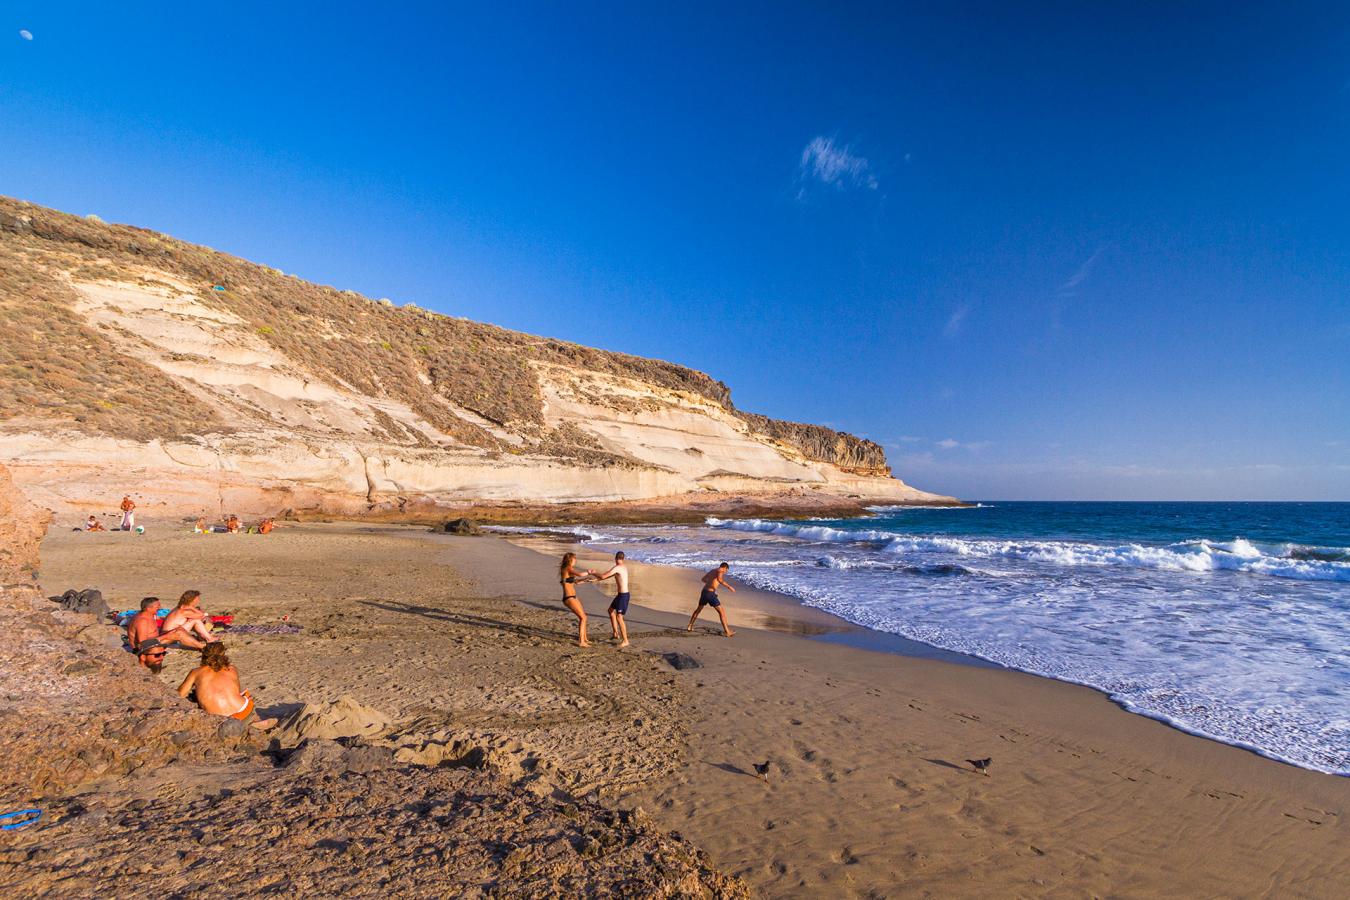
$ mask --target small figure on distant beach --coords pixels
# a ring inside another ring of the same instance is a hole
[[[276,719],[255,719],[255,701],[248,691],[242,690],[237,669],[231,664],[223,644],[216,641],[202,650],[201,666],[192,670],[178,688],[179,697],[187,698],[195,693],[195,702],[206,712],[247,722],[255,729],[265,730],[276,723]]]
[[[208,643],[219,640],[212,633],[209,619],[200,605],[201,591],[189,590],[183,593],[174,609],[170,611],[163,621],[162,629],[168,633],[180,628],[192,635]]]
[[[616,580],[617,593],[608,610],[612,632],[612,639],[619,641],[618,648],[629,647],[625,618],[630,602],[629,573],[625,563],[625,554],[621,551],[616,553],[614,565],[607,571],[597,576],[596,581],[602,581],[612,577]]]
[[[124,531],[130,531],[134,528],[135,522],[135,514],[136,504],[131,499],[129,495],[124,495],[120,505],[123,516],[120,528]]]
[[[585,647],[590,646],[587,634],[587,616],[576,594],[575,584],[594,580],[594,574],[590,570],[582,571],[575,568],[576,554],[568,551],[563,557],[559,570],[560,582],[563,588],[562,604],[578,618],[578,646]]]
[[[237,515],[231,514],[226,521],[226,531],[231,534],[237,534],[240,530],[240,521]]]
[[[97,532],[106,531],[105,527],[96,519],[95,515],[90,514],[86,523],[85,528],[86,532]]]
[[[708,571],[702,578],[703,586],[696,609],[691,616],[687,631],[693,631],[696,621],[705,606],[712,606],[716,611],[721,621],[725,636],[730,637],[736,633],[729,628],[727,617],[717,593],[717,589],[723,586],[735,594],[736,589],[726,581],[725,577],[729,567],[729,563],[723,562],[715,569]]]

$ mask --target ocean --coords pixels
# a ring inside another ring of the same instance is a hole
[[[856,624],[1020,670],[1098,688],[1128,710],[1289,763],[1334,774],[1350,775],[1350,503],[1184,503],[990,502],[971,508],[876,507],[870,517],[838,520],[709,520],[705,525],[578,528],[600,547],[623,549],[636,560],[704,569],[726,560],[732,579],[790,595]]]

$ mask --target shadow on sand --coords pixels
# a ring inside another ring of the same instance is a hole
[[[382,601],[360,600],[360,604],[386,611],[419,616],[439,621],[479,628],[489,628],[509,631],[519,635],[554,640],[565,640],[570,642],[574,639],[570,634],[477,615],[392,601]]]

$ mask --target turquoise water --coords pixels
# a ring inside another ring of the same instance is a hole
[[[635,559],[699,568],[730,561],[732,579],[789,594],[860,625],[1022,670],[1097,687],[1133,711],[1285,761],[1328,772],[1350,775],[1350,503],[1040,503],[994,502],[974,508],[877,508],[871,517],[842,520],[709,520],[704,526],[599,527],[585,530],[599,545],[621,546]]]

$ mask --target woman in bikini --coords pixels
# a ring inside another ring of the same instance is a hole
[[[562,603],[579,619],[578,645],[582,647],[590,646],[587,634],[587,619],[586,614],[576,595],[575,584],[594,580],[593,574],[588,570],[583,571],[575,568],[576,554],[568,551],[563,557],[559,570],[560,583],[563,589]]]

